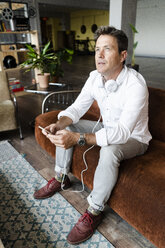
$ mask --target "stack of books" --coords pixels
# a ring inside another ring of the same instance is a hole
[[[23,85],[22,87],[20,81],[18,79],[14,78],[9,78],[9,87],[12,92],[14,92],[23,91],[24,89]]]

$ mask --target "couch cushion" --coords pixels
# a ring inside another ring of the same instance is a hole
[[[16,129],[17,127],[16,119],[15,114],[15,108],[14,104],[12,100],[5,100],[1,102],[0,103],[0,131],[4,131]]]
[[[0,71],[0,101],[9,100],[11,99],[10,95],[9,86],[8,88],[8,83],[5,71]]]
[[[149,91],[149,129],[154,139],[160,140],[165,142],[165,90],[158,89],[152,88],[150,86]]]
[[[109,202],[109,205],[123,218],[129,223],[140,231],[143,235],[154,243],[159,247],[164,247],[165,241],[165,230],[164,226],[165,220],[165,143],[157,140],[152,140],[147,153],[141,156],[125,161],[121,164],[118,182],[115,187]]]

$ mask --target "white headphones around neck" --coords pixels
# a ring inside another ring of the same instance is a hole
[[[118,88],[123,82],[127,71],[127,67],[125,65],[124,67],[118,76],[116,80],[111,79],[106,81],[105,80],[103,76],[101,76],[101,79],[99,83],[99,88],[105,88],[106,92],[109,93],[116,92]]]
[[[119,85],[117,82],[118,81],[116,81],[112,79],[113,80],[108,80],[105,84],[105,89],[107,92],[108,93],[114,92],[118,90],[117,89]]]

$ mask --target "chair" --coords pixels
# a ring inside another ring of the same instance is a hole
[[[17,101],[15,95],[9,90],[8,81],[6,75],[7,74],[3,71],[0,71],[0,132],[5,131],[13,130],[18,128],[19,129],[20,139],[23,139],[21,127],[18,114],[18,110]]]
[[[79,94],[80,93],[80,89],[77,89],[73,90],[66,90],[62,91],[54,92],[49,93],[44,99],[42,103],[42,114],[46,112],[49,112],[56,109],[57,111],[57,109],[61,110],[72,104]]]

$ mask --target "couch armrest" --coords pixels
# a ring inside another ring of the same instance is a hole
[[[49,112],[48,112],[40,115],[36,117],[35,122],[35,136],[37,143],[53,157],[55,156],[55,147],[46,136],[42,134],[42,130],[37,127],[40,126],[45,127],[51,124],[56,122],[57,120],[58,113],[61,111],[57,110]]]

